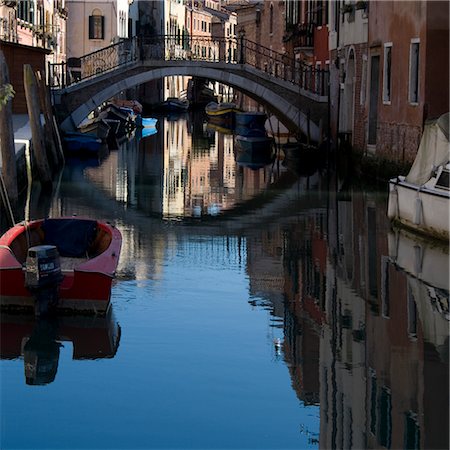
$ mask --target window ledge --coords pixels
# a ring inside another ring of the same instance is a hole
[[[383,105],[391,106],[389,105],[391,105],[391,101],[387,101],[383,100]]]

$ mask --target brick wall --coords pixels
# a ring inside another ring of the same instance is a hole
[[[35,71],[40,70],[45,74],[45,55],[50,52],[39,48],[0,41],[0,48],[3,52],[9,69],[9,74],[11,82],[16,93],[12,102],[13,114],[27,114],[27,110],[23,79],[23,68],[24,64],[30,64]]]
[[[421,138],[422,130],[420,126],[416,126],[409,124],[403,124],[383,122],[378,122],[377,135],[377,156],[396,162],[413,162],[417,153]]]
[[[266,0],[261,8],[261,26],[262,30],[260,44],[277,52],[282,53],[284,49],[283,40],[284,31],[285,27],[284,22],[284,2]],[[270,14],[271,6],[273,9],[273,15],[272,32],[270,32]]]

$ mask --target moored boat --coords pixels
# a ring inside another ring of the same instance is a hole
[[[189,101],[186,99],[182,99],[174,97],[168,97],[166,100],[158,105],[157,109],[165,111],[173,112],[178,111],[187,111],[189,108]]]
[[[265,122],[267,118],[266,114],[264,112],[252,111],[248,111],[246,112],[236,112],[235,116],[236,134],[244,136],[250,136],[254,137],[266,135]]]
[[[141,103],[140,103],[136,100],[115,99],[114,99],[110,102],[119,107],[131,108],[130,109],[136,114],[141,114],[143,110],[143,107]]]
[[[65,145],[66,151],[70,153],[98,153],[101,148],[102,144],[102,139],[98,138],[94,135],[86,133],[78,132],[67,132],[63,138],[63,141]]]
[[[97,117],[92,119],[87,119],[80,123],[78,127],[79,131],[86,134],[92,135],[100,139],[106,139],[109,134],[111,129],[107,122],[100,118]]]
[[[209,120],[215,123],[221,124],[225,124],[229,127],[234,127],[235,123],[235,114],[240,110],[235,103],[229,102],[219,104],[215,102],[211,102],[206,105],[205,110]]]
[[[273,143],[273,139],[269,137],[265,136],[254,137],[237,135],[236,138],[236,142],[241,151],[246,152],[250,154],[257,154],[259,153],[264,154],[272,150]]]
[[[139,115],[136,118],[136,125],[137,127],[146,128],[156,127],[158,120],[157,118],[143,117]]]
[[[145,138],[153,135],[157,133],[157,129],[154,127],[145,127],[140,130],[140,136],[139,133],[138,132],[138,136],[141,138]]]
[[[389,180],[388,217],[394,222],[418,232],[442,239],[448,242],[449,238],[450,174],[449,131],[449,112],[437,119],[437,120],[426,122],[416,158],[407,176],[398,176]]]
[[[126,109],[112,104],[108,104],[99,114],[99,118],[103,119],[110,125],[111,122],[118,123],[117,131],[114,133],[118,136],[124,135],[130,130],[135,127],[134,119],[130,109]]]
[[[17,309],[34,309],[37,315],[44,314],[52,309],[68,312],[78,312],[105,315],[110,303],[111,287],[119,259],[121,244],[121,232],[111,224],[101,221],[74,217],[62,218],[43,219],[19,223],[6,232],[0,239],[0,304],[2,308]]]

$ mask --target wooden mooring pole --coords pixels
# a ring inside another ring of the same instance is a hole
[[[26,100],[32,136],[32,146],[40,181],[43,186],[47,186],[51,185],[51,172],[47,157],[40,117],[39,95],[36,77],[31,65],[25,63],[24,68],[24,84]]]
[[[45,142],[48,156],[50,161],[51,167],[59,167],[59,154],[54,137],[53,128],[53,123],[51,107],[47,102],[47,96],[45,78],[43,78],[41,72],[37,70],[36,74],[36,78],[39,96],[40,108],[43,113],[45,121],[44,124],[44,128]]]
[[[2,159],[2,176],[9,201],[14,205],[18,202],[17,172],[12,115],[12,101],[8,100],[4,105],[0,105],[0,143]],[[8,67],[2,51],[0,49],[0,89],[10,83]]]
[[[40,70],[36,74],[40,91],[41,101],[41,108],[44,113],[45,121],[45,128],[46,136],[49,136],[49,140],[52,154],[55,159],[57,168],[59,167],[64,163],[65,159],[58,127],[53,111],[51,98],[50,89],[45,80],[45,75]]]

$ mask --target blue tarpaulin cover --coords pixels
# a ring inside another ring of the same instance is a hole
[[[44,232],[44,243],[48,245],[53,245],[57,247],[60,256],[71,257],[81,257],[86,256],[87,249],[92,243],[96,235],[96,221],[92,220],[78,219],[45,219],[42,228]]]

